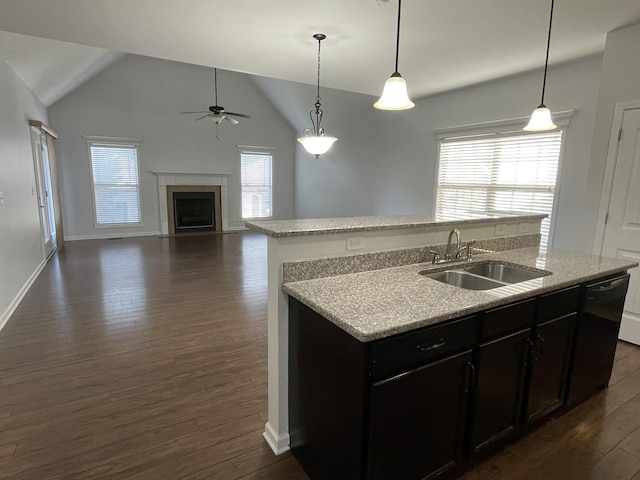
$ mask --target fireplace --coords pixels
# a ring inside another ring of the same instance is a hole
[[[175,233],[199,232],[204,231],[215,231],[215,192],[173,192],[174,227]]]
[[[166,199],[169,234],[177,234],[201,232],[222,231],[221,194],[221,186],[187,185],[172,185],[166,187]]]

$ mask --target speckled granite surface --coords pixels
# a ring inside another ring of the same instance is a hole
[[[282,237],[352,232],[375,231],[428,227],[433,226],[468,225],[476,223],[482,223],[488,221],[501,221],[510,222],[517,221],[538,220],[544,218],[548,215],[479,216],[470,215],[468,220],[440,221],[435,221],[432,216],[420,215],[376,216],[326,218],[312,219],[261,221],[246,222],[245,227],[272,237]]]
[[[370,341],[516,301],[634,267],[635,263],[616,259],[555,250],[540,254],[537,248],[527,248],[477,256],[475,261],[479,262],[490,259],[500,260],[552,272],[548,276],[490,290],[479,291],[467,290],[445,284],[419,274],[422,270],[433,269],[442,270],[444,265],[418,264],[283,284],[282,289],[361,341]],[[454,268],[462,264],[450,263],[447,267]],[[463,266],[470,264],[463,261]]]
[[[430,262],[432,257],[430,250],[438,251],[441,258],[445,255],[446,245],[434,245],[421,247],[390,250],[362,254],[346,255],[305,260],[283,262],[283,282],[287,283],[345,274],[354,273],[420,263]],[[474,252],[498,252],[512,249],[538,246],[540,242],[540,234],[532,234],[507,237],[500,237],[477,241]]]

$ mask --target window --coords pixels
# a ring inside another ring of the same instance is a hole
[[[259,150],[240,148],[241,170],[242,210],[242,219],[265,218],[272,217],[272,152],[263,150]]]
[[[489,215],[538,213],[550,215],[541,224],[541,245],[546,246],[549,241],[551,218],[563,132],[559,131],[535,133],[510,132],[479,136],[443,138],[440,143],[438,180],[436,206],[436,219],[443,220],[469,218],[475,215]]]
[[[106,226],[139,224],[141,220],[138,162],[138,143],[128,142],[112,142],[87,139],[89,147],[94,197],[95,218],[97,226]]]

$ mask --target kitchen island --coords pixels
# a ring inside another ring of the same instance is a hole
[[[289,350],[289,408],[291,448],[312,480],[363,480],[452,478],[501,446],[531,431],[547,417],[587,398],[609,383],[628,278],[626,271],[636,263],[558,250],[541,252],[535,247],[477,256],[472,262],[453,262],[441,265],[426,263],[285,283],[282,288],[290,295]],[[490,271],[497,266],[538,277],[481,290],[466,289],[431,278],[433,272]]]
[[[501,251],[516,248],[538,246],[540,241],[540,222],[547,215],[533,214],[529,215],[482,216],[470,215],[468,220],[446,221],[435,221],[432,217],[423,215],[407,215],[372,217],[356,217],[248,222],[246,227],[267,236],[268,268],[268,420],[265,426],[264,438],[275,453],[280,454],[289,450],[288,367],[288,329],[289,307],[288,296],[281,288],[283,283],[387,268],[427,262],[435,249],[442,254],[451,229],[459,229],[463,244],[473,239],[477,240],[475,251]]]

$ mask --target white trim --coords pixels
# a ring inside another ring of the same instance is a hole
[[[141,139],[122,137],[112,137],[98,136],[82,135],[82,137],[87,143],[91,143],[101,145],[121,145],[125,146],[132,145],[140,146],[142,142]]]
[[[530,117],[517,117],[506,119],[495,120],[470,124],[467,124],[437,128],[433,130],[438,139],[446,138],[450,138],[452,133],[456,133],[457,136],[490,134],[495,133],[496,129],[502,130],[506,127],[512,127],[515,129],[520,129],[527,124]],[[560,127],[565,127],[569,125],[571,119],[577,110],[565,110],[552,113],[553,121]]]
[[[625,312],[622,317],[622,321],[619,333],[619,339],[635,344],[637,344],[638,338],[640,338],[640,317]]]
[[[161,232],[156,231],[152,232],[144,232],[122,233],[97,234],[91,235],[75,235],[69,237],[65,236],[65,241],[94,240],[104,239],[125,238],[136,237],[155,236],[159,236]]]
[[[615,167],[619,148],[618,133],[623,124],[624,114],[627,110],[631,110],[640,108],[640,100],[620,102],[615,105],[614,113],[609,140],[605,169],[600,198],[594,242],[592,253],[601,256],[604,243],[604,239],[606,228],[604,221],[609,208],[613,186]]]
[[[265,431],[263,432],[263,436],[267,443],[274,453],[276,455],[280,455],[290,450],[290,437],[288,432],[280,435],[279,436],[271,424],[268,421],[265,425]]]
[[[94,224],[94,229],[107,228],[125,228],[140,227],[144,226],[143,221],[142,192],[140,173],[140,150],[141,140],[137,139],[131,139],[120,137],[106,137],[88,136],[82,135],[86,142],[90,169],[89,168],[91,191],[93,204]],[[91,150],[92,146],[105,147],[123,147],[127,148],[134,147],[136,154],[136,166],[138,177],[137,185],[139,221],[135,222],[112,224],[99,224],[97,218],[96,187],[94,182],[93,163],[93,159]]]
[[[222,215],[222,231],[229,230],[227,191],[228,173],[190,173],[164,172],[152,171],[157,177],[159,209],[159,221],[161,234],[165,235],[169,235],[169,224],[167,202],[167,186],[179,186],[183,185],[198,186],[220,186],[221,205]]]
[[[235,145],[240,153],[260,153],[273,154],[273,152],[277,151],[277,148],[273,147],[258,146],[242,145]]]
[[[17,308],[35,281],[46,265],[47,261],[43,259],[35,270],[19,291],[15,298],[13,299],[0,317],[0,331],[2,330]]]

